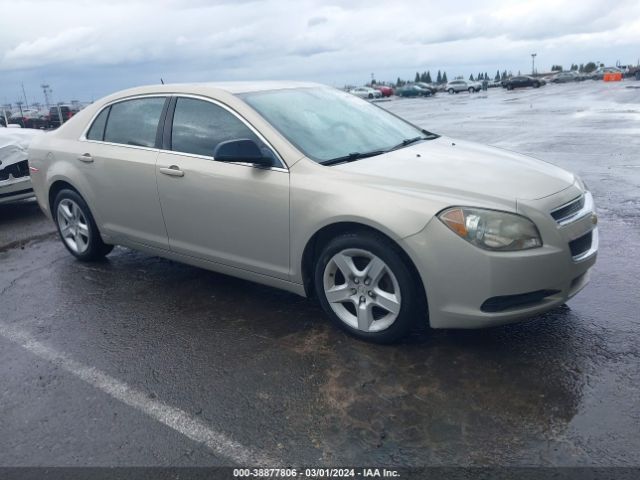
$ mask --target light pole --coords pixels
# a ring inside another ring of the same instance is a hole
[[[532,75],[536,74],[535,73],[535,58],[537,55],[537,53],[533,53],[531,54],[532,60]]]

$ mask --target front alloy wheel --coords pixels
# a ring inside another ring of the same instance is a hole
[[[390,239],[374,232],[354,232],[343,234],[332,239],[322,250],[315,265],[314,284],[321,306],[336,325],[357,337],[379,343],[390,343],[407,334],[416,323],[426,317],[427,309],[421,283],[412,272],[410,261]]]
[[[323,277],[323,286],[325,296],[335,314],[345,323],[352,328],[365,332],[375,332],[383,330],[392,325],[400,312],[401,304],[401,294],[399,285],[396,277],[384,261],[372,253],[362,249],[347,249],[335,254],[326,265]]]

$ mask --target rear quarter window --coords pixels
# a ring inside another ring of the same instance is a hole
[[[95,119],[88,132],[86,138],[90,140],[104,141],[104,134],[107,120],[110,109],[110,107],[106,107],[108,108],[103,109],[100,113]]]
[[[165,101],[165,97],[153,97],[128,100],[116,103],[111,106],[105,130],[104,141],[114,143],[146,147],[154,147],[160,118],[162,114]]]

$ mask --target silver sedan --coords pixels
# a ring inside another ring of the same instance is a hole
[[[403,336],[418,322],[436,328],[478,328],[526,319],[563,303],[586,286],[599,244],[592,196],[579,178],[550,164],[503,150],[443,137],[416,126],[350,94],[316,84],[287,82],[241,83],[148,86],[120,92],[93,103],[55,131],[34,140],[29,151],[33,185],[41,208],[56,222],[62,243],[78,260],[91,261],[107,255],[116,244],[316,298],[334,323],[359,338],[389,343]]]

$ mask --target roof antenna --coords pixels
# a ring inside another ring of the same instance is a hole
[[[160,81],[161,79],[161,84],[164,85],[164,82],[161,76]]]

